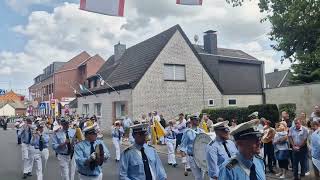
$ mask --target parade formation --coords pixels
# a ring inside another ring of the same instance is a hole
[[[130,1],[120,0],[21,0],[0,1],[1,12],[0,41],[0,126],[1,156],[0,180],[34,179],[41,180],[213,180],[270,180],[275,179],[320,180],[320,1],[276,0],[134,0]]]
[[[175,119],[169,121],[163,128],[158,117],[157,112],[153,112],[149,119],[144,117],[139,120],[132,121],[129,117],[122,121],[115,121],[112,127],[111,137],[115,152],[115,157],[111,157],[102,137],[97,134],[102,133],[95,116],[88,118],[80,118],[76,116],[70,116],[60,117],[52,121],[45,117],[23,117],[16,120],[15,125],[17,132],[17,143],[20,144],[22,155],[22,179],[27,179],[32,173],[34,165],[37,180],[43,180],[43,172],[46,166],[51,149],[58,160],[60,169],[60,177],[56,179],[73,180],[77,176],[82,180],[103,180],[103,175],[102,166],[109,161],[115,160],[119,165],[119,180],[161,180],[170,179],[166,172],[160,159],[157,150],[154,146],[163,146],[161,140],[162,136],[167,147],[167,162],[173,169],[180,165],[184,166],[185,171],[180,174],[188,177],[190,170],[195,180],[204,180],[207,176],[210,180],[225,179],[236,180],[240,179],[257,180],[266,180],[267,167],[269,167],[269,173],[274,173],[276,166],[273,161],[273,157],[266,159],[271,153],[262,153],[261,147],[268,145],[266,138],[270,138],[270,133],[277,131],[271,138],[276,153],[274,157],[278,160],[280,170],[277,176],[281,179],[285,179],[289,161],[293,169],[294,177],[298,177],[298,162],[301,166],[300,177],[310,171],[303,162],[302,156],[310,146],[315,171],[319,166],[318,158],[319,138],[319,122],[311,120],[307,122],[312,127],[309,132],[308,128],[301,125],[301,118],[296,118],[291,128],[287,128],[287,112],[282,112],[282,120],[277,125],[276,131],[269,126],[270,122],[264,118],[258,119],[258,112],[249,115],[250,120],[232,127],[229,126],[229,122],[219,118],[219,122],[213,123],[207,123],[208,121],[213,122],[206,114],[196,114],[186,116],[182,113]],[[181,131],[181,143],[177,145],[177,140]],[[315,107],[316,117],[320,112],[318,106]],[[294,161],[290,161],[289,152],[293,155]],[[121,145],[127,143],[127,148]],[[307,141],[310,133],[310,142]],[[124,126],[130,130],[124,130]],[[262,125],[263,129],[258,128]]]

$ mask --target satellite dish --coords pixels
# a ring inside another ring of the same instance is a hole
[[[199,36],[198,35],[194,35],[194,40],[197,45],[198,39],[199,41]]]

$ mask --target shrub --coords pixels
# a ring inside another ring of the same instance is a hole
[[[285,111],[289,114],[289,118],[291,119],[294,119],[296,116],[296,104],[292,103],[287,103],[285,104],[279,104],[279,113],[283,112],[281,111]]]
[[[256,111],[259,113],[259,118],[264,117],[266,119],[271,121],[271,126],[273,126],[274,128],[275,123],[279,121],[279,113],[278,108],[276,104],[262,104],[260,105],[252,105],[248,106],[248,110],[250,114]]]
[[[224,108],[206,109],[202,110],[202,114],[204,113],[208,114],[208,115],[213,122],[216,123],[216,119],[220,117],[224,118],[225,120],[229,120],[229,121],[234,118],[237,119],[238,124],[239,124],[248,120],[248,114],[249,116],[248,108],[244,107],[238,108],[240,107],[228,107]]]

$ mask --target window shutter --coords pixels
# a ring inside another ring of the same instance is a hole
[[[174,80],[174,65],[164,65],[164,79],[167,80]]]
[[[185,66],[176,65],[175,68],[175,80],[185,80],[186,79],[185,76]]]

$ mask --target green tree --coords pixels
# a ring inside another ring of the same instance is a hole
[[[320,81],[320,0],[259,0],[258,4],[261,12],[266,13],[266,17],[261,20],[262,22],[268,20],[272,25],[270,34],[270,39],[277,43],[271,46],[276,50],[284,53],[281,59],[281,63],[286,59],[290,60],[292,63],[291,69],[293,70],[293,75],[291,81],[293,83],[307,83],[316,81]],[[225,0],[234,6],[241,6],[246,0]]]

